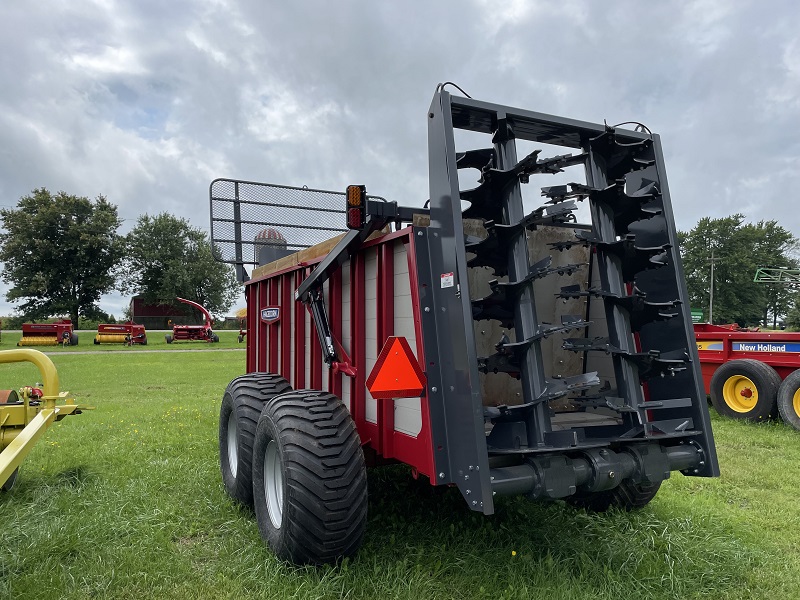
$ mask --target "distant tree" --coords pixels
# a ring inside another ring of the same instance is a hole
[[[135,227],[125,238],[126,255],[123,261],[120,278],[123,291],[140,294],[146,303],[173,303],[178,296],[197,302],[216,315],[222,315],[229,309],[242,291],[230,266],[214,260],[208,236],[202,231],[193,227],[185,220],[166,213],[154,216],[144,215],[140,216]]]
[[[744,223],[744,215],[737,214],[717,219],[703,218],[690,232],[680,232],[679,237],[690,300],[693,308],[708,309],[711,285],[710,271],[712,254],[715,259],[713,316],[716,323],[736,322],[743,325],[767,324],[771,318],[774,324],[779,317],[787,313],[795,294],[790,288],[760,284],[753,281],[756,270],[760,267],[796,268],[798,263],[792,254],[796,251],[797,239],[775,221],[761,221],[755,224]]]
[[[99,312],[97,303],[102,295],[112,289],[114,282],[113,270],[121,257],[121,245],[117,230],[121,223],[116,207],[100,195],[93,201],[86,198],[60,192],[53,194],[43,187],[18,200],[17,209],[0,209],[0,217],[5,231],[0,234],[0,260],[5,264],[1,279],[12,285],[5,297],[11,302],[23,300],[18,309],[28,319],[43,319],[54,316],[69,315],[76,325],[80,317],[92,317]]]

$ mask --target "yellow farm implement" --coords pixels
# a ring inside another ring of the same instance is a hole
[[[77,414],[92,407],[79,406],[74,399],[68,397],[68,392],[59,392],[59,380],[57,371],[51,360],[41,352],[31,349],[15,349],[0,352],[0,363],[29,362],[34,364],[39,370],[43,383],[42,387],[24,387],[19,390],[0,390],[0,488],[5,491],[10,490],[16,481],[19,466],[46,429],[55,421],[59,421],[68,415]]]

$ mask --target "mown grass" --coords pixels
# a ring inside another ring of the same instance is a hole
[[[82,354],[54,354],[63,387],[97,410],[66,419],[49,430],[23,465],[16,489],[0,498],[4,542],[0,554],[0,597],[17,598],[456,598],[638,599],[643,598],[800,598],[800,526],[795,498],[800,485],[798,433],[779,423],[757,426],[713,418],[724,477],[717,479],[689,479],[676,474],[648,507],[637,513],[587,514],[560,503],[534,504],[519,498],[500,499],[496,516],[485,517],[469,512],[457,492],[433,489],[410,478],[402,466],[370,472],[369,526],[361,553],[337,567],[297,568],[281,563],[262,545],[253,516],[226,498],[220,480],[217,451],[217,413],[224,385],[244,370],[244,352],[128,352]],[[31,366],[0,366],[3,387],[17,387],[37,379]]]

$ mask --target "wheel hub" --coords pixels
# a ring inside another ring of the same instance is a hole
[[[727,405],[733,410],[739,413],[747,413],[753,410],[758,402],[758,390],[753,381],[747,377],[742,375],[734,375],[727,379],[723,386],[723,398]]]
[[[270,440],[265,451],[264,472],[264,490],[269,516],[273,526],[277,529],[280,529],[282,523],[283,503],[283,477],[277,445],[274,440]]]
[[[228,418],[227,433],[227,453],[229,469],[234,479],[236,479],[238,467],[238,433],[236,415],[236,411],[232,410]]]

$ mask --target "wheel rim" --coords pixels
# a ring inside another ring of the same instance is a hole
[[[236,416],[235,411],[232,410],[228,418],[227,433],[227,443],[228,465],[233,478],[236,478],[238,467],[238,445],[237,440],[238,436]]]
[[[746,413],[752,411],[758,403],[758,390],[755,384],[747,377],[740,375],[734,375],[726,380],[723,386],[723,398],[728,407],[737,412],[742,413]]]
[[[269,516],[273,525],[277,530],[281,527],[283,507],[283,476],[276,442],[272,439],[268,444],[265,452],[264,471],[264,487],[265,495]]]
[[[800,416],[800,388],[795,392],[793,396],[792,406],[796,416]]]

